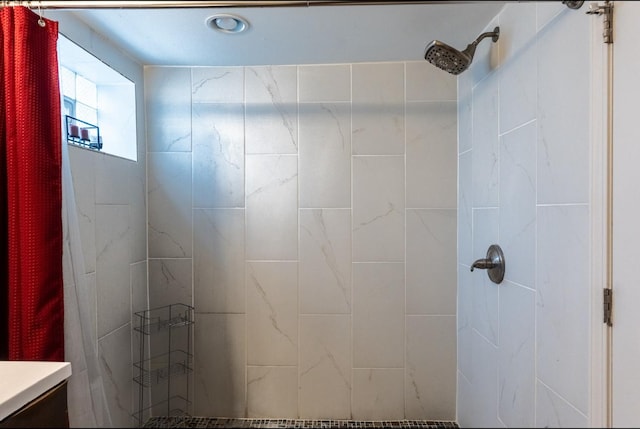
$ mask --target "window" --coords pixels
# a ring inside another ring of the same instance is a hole
[[[69,144],[76,145],[133,160],[137,160],[137,148],[135,110],[135,84],[60,33],[58,41],[59,74],[62,100],[63,132]]]
[[[63,66],[60,66],[60,79],[62,87],[62,92],[65,109],[64,113],[90,123],[97,124],[98,120],[97,95],[97,88],[95,83],[74,72]]]
[[[99,132],[98,117],[97,88],[96,84],[60,64],[59,69],[63,107],[64,125],[66,132],[66,138],[69,143],[87,147],[91,149],[102,150],[102,137]]]

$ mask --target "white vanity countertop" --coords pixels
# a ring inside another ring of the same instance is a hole
[[[0,421],[30,402],[61,382],[71,376],[71,364],[66,362],[20,361],[0,361]]]

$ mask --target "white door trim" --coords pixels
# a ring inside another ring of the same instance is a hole
[[[611,112],[612,44],[604,44],[602,35],[603,31],[602,17],[593,15],[591,21],[591,56],[590,133],[591,161],[590,220],[591,238],[590,236],[591,313],[590,408],[589,422],[591,427],[611,427],[611,395],[610,383],[611,379],[610,350],[611,330],[603,321],[603,288],[610,287],[611,269],[611,241],[611,183],[612,172],[610,167],[611,151]]]

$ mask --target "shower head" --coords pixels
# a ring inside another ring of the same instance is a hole
[[[425,51],[425,59],[435,66],[452,74],[457,75],[466,70],[471,63],[477,46],[480,41],[487,37],[491,37],[494,43],[499,39],[499,27],[495,27],[493,32],[486,32],[482,34],[463,51],[460,51],[440,41],[436,40],[430,42]]]

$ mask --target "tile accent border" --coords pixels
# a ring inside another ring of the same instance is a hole
[[[145,423],[144,428],[261,428],[400,428],[404,429],[431,428],[459,428],[456,422],[448,421],[412,420],[355,421],[351,420],[308,420],[286,419],[256,419],[189,417],[179,416],[181,417],[152,417]]]

